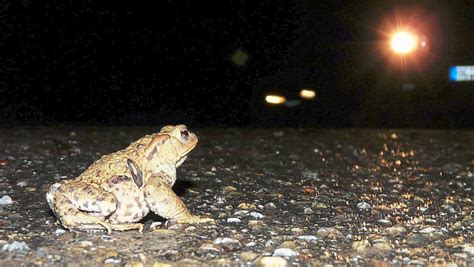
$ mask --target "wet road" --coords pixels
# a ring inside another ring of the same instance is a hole
[[[78,175],[99,156],[125,147],[132,141],[159,128],[115,128],[69,127],[51,128],[20,127],[16,128],[0,128],[0,266],[34,264],[39,265],[77,263],[88,265],[164,266],[168,264],[194,265],[211,264],[280,264],[276,266],[329,263],[336,264],[360,264],[389,262],[394,265],[437,263],[441,264],[474,265],[473,220],[474,131],[369,130],[257,129],[203,129],[196,131],[201,142],[178,171],[178,183],[174,188],[194,213],[216,218],[215,225],[167,225],[157,216],[145,217],[145,232],[68,232],[58,225],[46,202],[45,195],[51,183]]]

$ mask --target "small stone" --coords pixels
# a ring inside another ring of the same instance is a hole
[[[151,222],[150,228],[154,228],[159,227],[162,225],[162,222],[153,222],[152,224]]]
[[[207,253],[211,252],[212,253],[216,253],[220,252],[219,246],[218,248],[215,244],[209,243],[205,243],[201,245],[198,250],[201,252],[205,252]]]
[[[357,204],[357,208],[361,210],[366,210],[371,208],[370,204],[369,204],[365,202],[360,202]]]
[[[136,260],[130,262],[126,265],[124,266],[131,267],[142,267],[144,266],[142,262],[138,261],[134,261]]]
[[[286,241],[285,241],[278,246],[278,248],[283,248],[296,249],[297,245],[294,241],[290,241],[288,240]]]
[[[296,237],[301,240],[308,241],[316,241],[319,239],[316,236],[312,235],[304,235]]]
[[[272,257],[268,256],[257,259],[256,262],[254,262],[256,266],[275,267],[284,267],[289,266],[288,262],[283,258],[278,256],[274,256]]]
[[[312,208],[315,209],[325,209],[329,207],[324,203],[320,202],[319,202],[313,202],[311,205]]]
[[[314,179],[318,179],[319,177],[319,172],[315,170],[305,170],[302,174],[304,178]],[[319,149],[318,151],[317,149],[318,152],[314,152],[317,153],[319,153]]]
[[[171,267],[172,265],[168,263],[162,262],[154,262],[152,266],[153,267]]]
[[[433,227],[425,227],[427,228],[423,228],[422,230],[418,231],[423,234],[429,234],[435,232],[437,229]]]
[[[240,257],[243,261],[247,263],[252,261],[259,255],[253,252],[247,251],[245,251],[240,253]]]
[[[257,243],[253,241],[249,242],[244,245],[247,247],[252,247],[256,245]]]
[[[195,230],[198,229],[194,226],[188,226],[190,227],[186,227],[185,230],[186,232],[190,232]]]
[[[402,227],[404,226],[400,226],[396,225],[398,226],[393,226],[385,229],[384,233],[391,236],[399,235],[403,234],[407,232],[406,228]]]
[[[473,244],[467,244],[463,245],[463,252],[465,252],[472,256],[474,256],[474,248]]]
[[[299,253],[291,249],[287,248],[278,248],[273,252],[273,256],[290,257],[298,256],[299,254]]]
[[[0,205],[9,205],[13,203],[13,202],[10,196],[6,195],[4,196],[0,199]]]
[[[298,227],[292,227],[290,231],[294,234],[302,234],[304,231],[302,228]]]
[[[254,220],[249,220],[248,224],[246,224],[252,228],[250,229],[257,231],[261,229],[263,227],[264,223],[262,221]]]
[[[415,234],[410,236],[407,238],[407,244],[412,247],[416,247],[423,246],[429,242],[429,237],[428,239],[425,235],[419,234]]]
[[[322,227],[315,233],[319,236],[323,238],[343,238],[344,236],[340,231],[334,228],[330,227]]]
[[[376,239],[372,240],[372,246],[377,249],[386,251],[387,250],[391,250],[393,248],[391,244],[384,238],[378,238],[380,239]]]
[[[264,208],[265,207],[267,209],[275,209],[276,207],[277,206],[273,203],[272,202],[265,204]]]
[[[358,252],[362,252],[366,250],[366,249],[371,247],[371,245],[369,241],[367,240],[363,240],[359,241],[356,241],[352,243],[352,249]]]
[[[233,186],[225,186],[224,188],[223,186],[223,190],[225,193],[234,192],[232,191],[237,191],[237,188]]]
[[[85,240],[86,241],[82,241],[78,242],[78,245],[81,247],[88,247],[93,246],[93,243],[91,241]]]
[[[21,181],[17,183],[17,186],[22,187],[23,187],[27,186],[27,182],[23,181]]]
[[[467,253],[453,253],[453,256],[459,258],[464,259],[464,260],[468,258],[469,257]]]
[[[3,251],[13,252],[17,252],[22,253],[27,251],[30,250],[30,249],[27,244],[23,241],[19,242],[20,241],[13,241],[13,242],[8,244],[4,244],[2,248]]]
[[[106,259],[104,261],[105,264],[118,264],[122,261],[120,259],[110,258]]]
[[[310,207],[306,207],[304,210],[304,214],[309,215],[309,214],[313,214],[314,212]]]
[[[56,235],[61,235],[67,232],[66,230],[62,229],[57,229],[55,232]]]
[[[387,225],[391,225],[393,223],[389,220],[385,219],[380,219],[377,221],[381,224]]]
[[[253,211],[248,214],[254,218],[259,219],[266,217],[263,215],[264,214],[258,212]]]
[[[446,211],[450,213],[456,213],[455,209],[450,205],[442,205],[441,208],[442,208]]]
[[[241,219],[237,218],[227,218],[227,223],[240,223],[241,221]]]
[[[464,244],[464,238],[461,236],[457,237],[455,237],[444,240],[444,244],[449,247],[451,247],[459,245]]]
[[[241,245],[240,241],[233,239],[225,237],[220,237],[214,240],[214,244],[220,245],[226,253],[231,252],[237,251],[240,247]]]
[[[245,203],[240,203],[238,206],[239,209],[245,209],[243,210],[252,209],[256,209],[256,205],[255,204]]]

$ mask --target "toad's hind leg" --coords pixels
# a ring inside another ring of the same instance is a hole
[[[109,233],[114,227],[104,219],[117,209],[117,200],[114,195],[98,187],[80,182],[74,181],[67,183],[59,183],[53,184],[50,190],[47,194],[47,199],[50,206],[61,222],[63,226],[69,229],[106,229]]]

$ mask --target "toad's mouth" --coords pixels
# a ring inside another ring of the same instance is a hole
[[[182,157],[177,161],[176,165],[178,166],[182,165],[183,162],[187,159],[187,155],[186,155]]]
[[[195,143],[186,150],[183,154],[183,156],[178,159],[176,163],[177,165],[178,166],[179,166],[186,160],[189,153],[196,147],[197,143],[196,141]]]

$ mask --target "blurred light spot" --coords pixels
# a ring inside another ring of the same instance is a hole
[[[265,101],[270,104],[282,104],[286,102],[286,98],[282,96],[276,95],[268,95],[265,97]]]
[[[420,44],[421,47],[426,47],[427,45],[426,41],[422,41]]]
[[[316,96],[316,92],[314,90],[308,89],[302,89],[300,92],[300,97],[306,99],[314,99]]]
[[[242,49],[238,48],[233,53],[231,57],[232,62],[238,66],[242,66],[246,64],[248,60],[248,54],[244,51]]]
[[[402,31],[395,33],[392,37],[391,42],[391,46],[394,51],[395,52],[401,54],[406,54],[412,52],[416,47],[417,41],[416,37],[412,34],[407,32]]]
[[[298,106],[301,102],[300,100],[288,100],[285,104],[286,107],[294,107]]]

